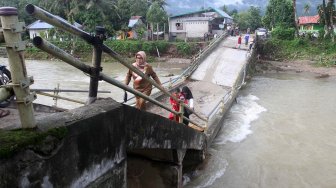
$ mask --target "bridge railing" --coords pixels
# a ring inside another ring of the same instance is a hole
[[[10,97],[11,93],[14,91],[16,97],[17,107],[20,117],[21,124],[22,128],[32,128],[36,127],[36,121],[34,115],[34,111],[32,102],[36,97],[35,93],[31,93],[29,87],[33,82],[33,78],[27,76],[27,72],[25,64],[23,52],[25,48],[25,44],[21,38],[21,34],[24,30],[24,23],[18,21],[18,12],[16,8],[10,7],[1,7],[0,10],[1,27],[0,30],[0,42],[5,42],[8,59],[10,65],[10,69],[12,73],[12,83],[4,85],[0,89],[0,95],[5,95],[4,99]],[[6,94],[1,94],[4,92]]]
[[[96,28],[96,35],[94,36],[72,25],[66,21],[32,4],[28,4],[26,7],[26,12],[34,17],[44,21],[61,29],[81,38],[90,44],[94,46],[93,59],[93,66],[88,66],[56,46],[45,40],[40,37],[35,37],[33,40],[33,44],[40,49],[55,56],[56,57],[90,75],[90,84],[89,99],[88,103],[91,103],[96,100],[97,95],[98,81],[103,80],[135,95],[143,98],[180,117],[180,123],[185,119],[199,127],[204,128],[207,126],[201,126],[197,123],[183,116],[183,109],[187,109],[191,111],[200,119],[207,122],[207,118],[205,118],[200,115],[173,95],[168,92],[164,87],[158,84],[152,79],[130,63],[126,61],[118,54],[103,43],[103,29],[100,27]],[[137,74],[157,88],[166,95],[179,102],[181,111],[177,112],[164,104],[110,77],[101,72],[100,61],[102,52],[106,53]]]

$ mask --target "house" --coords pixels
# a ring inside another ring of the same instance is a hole
[[[306,32],[315,33],[317,32],[321,29],[323,29],[323,26],[319,23],[319,19],[320,19],[319,15],[314,15],[316,16],[306,16],[300,17],[298,18],[299,30],[300,33],[308,33]]]
[[[43,21],[39,20],[38,20],[27,26],[27,28],[29,32],[30,39],[32,39],[37,36],[44,36],[47,40],[49,37],[49,30],[55,27]]]
[[[227,24],[231,24],[233,22],[233,18],[223,11],[217,8],[209,7],[210,8],[197,11],[176,15],[169,17],[169,31],[170,37],[182,39],[195,38],[204,38],[205,36],[219,34],[223,33],[224,28]]]
[[[55,27],[41,20],[38,20],[27,26],[27,29],[29,32],[30,39],[32,39],[36,36],[40,36],[45,38],[47,39],[53,36],[49,36],[50,30],[54,28]],[[76,22],[73,25],[78,28],[81,28],[82,30],[82,25]],[[56,16],[60,19],[64,20],[64,19],[58,16]]]
[[[132,38],[137,39],[138,37],[138,33],[136,31],[138,28],[144,26],[144,24],[142,20],[142,17],[140,16],[132,16],[129,21],[129,22],[128,26],[129,30],[127,34],[127,38]]]

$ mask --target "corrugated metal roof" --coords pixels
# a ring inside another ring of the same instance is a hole
[[[131,28],[133,28],[139,21],[141,17],[142,16],[132,16],[130,20],[129,21],[128,27]]]
[[[306,24],[310,24],[314,23],[314,24],[318,23],[320,17],[318,16],[320,15],[317,15],[313,16],[308,16],[300,17],[298,18],[300,26],[301,25]]]
[[[27,27],[28,31],[30,29],[50,29],[55,27],[41,20],[38,20],[29,25]],[[76,22],[73,25],[78,28],[81,28],[82,26],[82,25]],[[65,22],[66,20],[58,16],[55,17],[59,17],[57,18],[64,20]]]
[[[185,21],[210,21],[214,19],[215,18],[209,17],[189,17],[187,18],[182,19]]]
[[[133,19],[129,20],[129,22],[128,27],[133,28],[134,26],[138,21],[138,19],[134,20],[136,19]]]
[[[26,27],[29,29],[50,29],[55,27],[43,21],[39,20],[36,21]]]
[[[233,18],[223,11],[217,8],[211,7],[208,8],[204,10],[203,9],[201,10],[194,11],[181,14],[171,16],[170,18],[172,18],[184,16],[197,13],[209,12],[213,11],[218,13],[221,16],[225,18],[233,19]]]
[[[230,16],[225,12],[224,11],[214,7],[210,7],[213,9],[218,13],[224,17],[225,18],[234,19]]]

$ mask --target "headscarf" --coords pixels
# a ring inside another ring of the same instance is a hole
[[[135,62],[135,65],[141,69],[143,69],[146,64],[147,66],[146,57],[146,53],[144,51],[140,51],[136,53],[135,57],[140,56],[144,59],[143,60],[141,64],[138,64],[138,61]]]

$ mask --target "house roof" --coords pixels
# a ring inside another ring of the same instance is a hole
[[[31,24],[27,26],[28,30],[29,30],[33,29],[32,30],[36,29],[34,30],[43,29],[49,29],[54,28],[54,26],[45,22],[41,20],[38,20],[36,21]],[[82,26],[82,25],[76,22],[73,25],[78,28],[81,28]],[[67,21],[58,16],[55,17],[59,17],[58,18],[63,20],[65,21]]]
[[[129,21],[128,27],[133,28],[138,22],[141,18],[141,16],[132,16]]]
[[[210,21],[214,19],[215,18],[209,17],[187,17],[189,18],[185,18],[184,21]]]
[[[55,27],[43,21],[39,20],[36,21],[26,27],[29,29],[50,29]]]
[[[314,24],[318,23],[319,19],[320,19],[319,15],[314,15],[316,16],[308,16],[300,17],[298,18],[300,26],[301,25],[305,24],[309,24],[316,23]]]
[[[170,18],[180,17],[182,16],[186,16],[191,14],[200,13],[207,13],[213,11],[217,13],[221,16],[225,18],[233,19],[233,18],[223,11],[217,8],[213,7],[210,7],[204,10],[203,9],[195,11],[185,13],[171,16]]]

